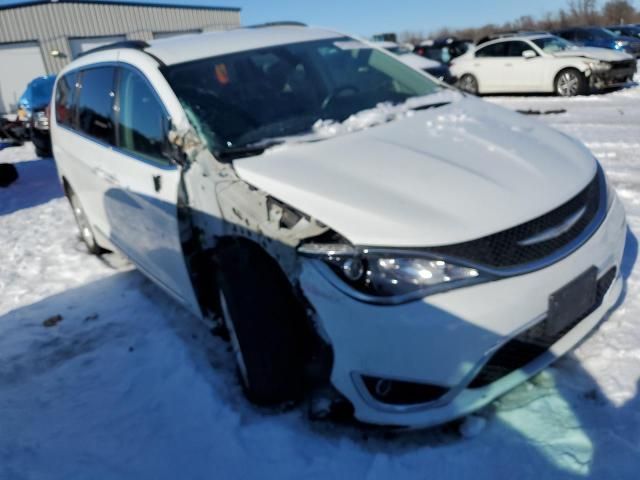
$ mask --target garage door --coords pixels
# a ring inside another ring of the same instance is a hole
[[[112,43],[126,40],[126,36],[122,35],[123,36],[95,37],[91,37],[71,39],[70,42],[71,53],[74,59],[76,58],[82,53],[92,49]]]
[[[30,43],[8,44],[0,45],[0,114],[13,113],[16,111],[17,101],[24,91],[29,82],[36,77],[47,74],[45,68],[40,47],[37,42],[28,42]]]

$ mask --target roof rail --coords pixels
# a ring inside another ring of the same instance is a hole
[[[100,46],[86,51],[79,54],[78,58],[89,54],[101,51],[124,48],[139,50],[144,50],[150,46],[147,42],[139,40],[126,40],[112,43]]]
[[[256,29],[263,28],[282,26],[308,27],[308,25],[304,23],[296,21],[276,21],[272,22],[269,22],[253,25],[241,27],[242,28]]]
[[[547,31],[511,31],[505,32],[494,33],[481,38],[475,44],[480,45],[489,41],[500,39],[521,36],[527,37],[525,36],[543,35],[551,33]]]

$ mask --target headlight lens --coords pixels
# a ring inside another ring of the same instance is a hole
[[[34,114],[33,121],[33,126],[37,129],[41,130],[45,130],[49,129],[49,120],[46,114],[47,113],[43,111],[39,111]]]
[[[315,258],[327,266],[349,287],[344,289],[348,294],[358,292],[357,298],[374,303],[403,303],[452,288],[464,286],[486,280],[486,276],[475,268],[456,264],[442,260],[404,253],[371,251],[367,250],[359,251],[350,245],[328,244],[304,244],[298,251],[304,255]]]
[[[592,71],[597,72],[607,71],[611,69],[612,67],[610,63],[599,61],[594,61],[592,62],[587,62],[587,63],[589,67]]]

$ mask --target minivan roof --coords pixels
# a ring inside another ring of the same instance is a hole
[[[285,25],[266,26],[261,28],[240,28],[218,32],[198,33],[150,41],[146,51],[167,65],[182,63],[210,57],[271,46],[334,38],[344,36],[344,34],[325,29],[305,27],[300,25],[291,24]]]

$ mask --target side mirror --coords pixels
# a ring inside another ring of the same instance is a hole
[[[522,56],[526,59],[531,59],[537,57],[537,55],[535,51],[530,49],[522,52]]]

